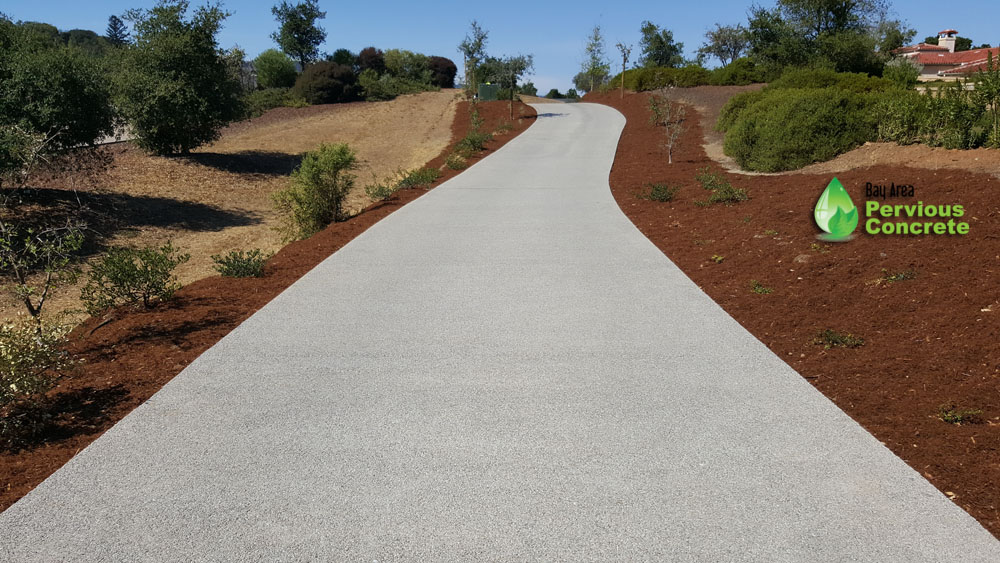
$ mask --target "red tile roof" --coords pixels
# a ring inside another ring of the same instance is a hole
[[[901,54],[928,51],[948,51],[948,48],[937,45],[922,43],[914,46],[907,46],[893,50],[892,54]]]
[[[967,65],[986,61],[989,53],[992,53],[995,60],[1000,58],[1000,47],[954,52],[955,53],[946,52],[919,52],[909,59],[924,65],[945,65],[956,66]]]

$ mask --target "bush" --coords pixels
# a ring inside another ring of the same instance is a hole
[[[345,102],[355,100],[358,96],[357,77],[350,67],[327,61],[322,61],[310,65],[299,75],[292,90],[293,94],[305,100],[311,104],[325,104]]]
[[[762,99],[766,94],[762,91],[751,91],[738,94],[729,99],[721,111],[716,127],[717,131],[726,132],[737,121],[743,111]]]
[[[426,84],[430,84],[432,79],[432,71],[430,70],[428,57],[422,54],[400,49],[390,49],[385,51],[383,57],[385,65],[385,71],[392,76]]]
[[[901,91],[875,95],[870,106],[871,119],[875,125],[875,140],[882,142],[894,142],[904,145],[920,142],[929,117],[929,97],[914,91]]]
[[[450,153],[446,159],[445,164],[449,169],[454,170],[462,170],[468,167],[468,164],[466,158],[460,155],[455,153]]]
[[[456,153],[466,158],[485,150],[485,144],[492,139],[492,134],[481,132],[477,128],[468,132],[466,136],[457,143],[455,149]]]
[[[397,183],[391,182],[376,182],[366,186],[365,189],[366,195],[373,201],[385,201],[398,191],[399,187]]]
[[[272,254],[264,254],[259,248],[248,251],[230,251],[226,256],[216,255],[211,256],[214,263],[214,269],[224,277],[262,277],[264,273],[264,266]]]
[[[939,146],[950,149],[968,149],[980,146],[985,142],[989,133],[989,128],[985,106],[973,102],[972,93],[967,90],[963,82],[951,82],[940,87],[936,94],[928,95],[928,117],[923,129],[923,140],[931,146]]]
[[[735,188],[721,173],[713,171],[707,167],[699,170],[695,178],[702,186],[706,190],[710,192],[709,199],[698,203],[699,205],[708,206],[717,203],[721,203],[728,205],[749,200],[749,195],[745,188]]]
[[[645,67],[627,70],[625,76],[625,87],[638,92],[659,89],[667,87],[691,87],[710,84],[712,73],[700,66],[688,66],[679,68],[661,67]],[[620,74],[608,81],[611,86],[621,84],[621,75]]]
[[[646,184],[644,189],[637,195],[641,199],[645,199],[660,202],[667,202],[672,201],[680,188],[661,183]]]
[[[368,47],[360,51],[358,58],[358,66],[361,71],[368,70],[372,70],[378,75],[384,73],[386,69],[385,64],[384,53],[374,47]]]
[[[823,345],[825,349],[830,349],[839,347],[852,349],[860,347],[865,344],[865,340],[858,336],[848,333],[842,333],[829,329],[825,329],[813,340],[814,344],[819,345]]]
[[[432,168],[422,168],[411,171],[399,173],[400,179],[397,185],[399,189],[406,189],[429,186],[440,177],[440,171]]]
[[[373,70],[367,69],[362,71],[358,79],[361,95],[368,101],[383,101],[393,99],[401,95],[436,90],[437,88],[427,84],[403,78],[395,77],[388,74],[379,75]]]
[[[351,171],[357,167],[356,153],[346,144],[322,144],[315,150],[305,154],[301,163],[292,174],[290,187],[276,193],[272,196],[279,211],[287,215],[286,236],[291,239],[303,239],[315,234],[334,221],[342,221],[348,218],[343,209],[343,201],[354,185],[355,178]]]
[[[727,130],[724,145],[724,153],[734,158],[744,169],[757,171],[774,172],[799,168],[811,163],[830,159],[865,142],[873,129],[864,98],[860,95],[834,88],[820,89],[785,89],[769,91],[739,114],[735,122]]]
[[[250,93],[246,96],[245,100],[248,116],[252,118],[262,115],[271,109],[278,107],[304,107],[309,104],[302,98],[295,96],[289,88],[272,88],[264,90],[258,90]]]
[[[907,59],[899,58],[888,62],[884,67],[882,75],[883,78],[890,81],[899,87],[906,89],[912,89],[917,85],[920,73],[920,69],[914,63]]]
[[[738,59],[723,67],[717,68],[711,71],[709,80],[711,85],[747,85],[764,81],[764,75],[749,58],[744,57]]]
[[[268,49],[260,54],[253,62],[257,75],[258,86],[265,89],[276,88],[289,88],[294,85],[298,74],[293,60],[284,53],[276,49]]]
[[[892,81],[881,78],[872,77],[861,73],[844,73],[822,68],[788,69],[779,78],[768,85],[765,90],[789,89],[834,88],[855,93],[864,93],[884,91],[892,89],[896,86]]]
[[[138,12],[135,24],[135,45],[126,50],[115,80],[118,92],[116,104],[129,123],[139,145],[145,149],[160,154],[185,153],[203,144],[217,139],[222,127],[246,115],[243,105],[243,88],[238,75],[238,71],[219,49],[216,37],[227,14],[214,5],[198,8],[190,19],[185,18],[187,3],[162,3],[149,10]]]
[[[160,248],[150,247],[138,249],[119,247],[110,249],[92,268],[88,275],[88,283],[82,288],[81,297],[89,314],[95,315],[110,308],[121,305],[140,306],[150,309],[157,302],[169,300],[180,286],[172,272],[179,265],[189,260],[190,254],[179,254],[169,242]]]

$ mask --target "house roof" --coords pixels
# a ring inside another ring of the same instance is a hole
[[[989,58],[976,62],[965,64],[943,72],[941,74],[945,76],[959,76],[968,75],[980,71],[986,71],[989,63]],[[1000,66],[1000,59],[995,55],[993,58],[993,64],[995,68]]]
[[[955,34],[959,33],[956,30],[952,29],[948,29],[938,32],[939,35],[948,34]]]
[[[979,63],[986,61],[991,52],[994,59],[1000,58],[1000,47],[986,48],[954,52],[919,52],[914,56],[909,59],[923,65],[932,65],[939,66],[943,65],[952,66],[961,66]]]
[[[915,45],[902,47],[892,51],[893,54],[904,54],[921,52],[930,51],[934,52],[943,51],[947,52],[950,49],[937,45],[922,43]]]

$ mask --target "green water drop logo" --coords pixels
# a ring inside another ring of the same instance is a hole
[[[821,195],[816,204],[814,211],[814,217],[817,225],[828,234],[818,235],[821,240],[832,241],[846,241],[852,239],[852,234],[859,223],[858,212],[848,193],[839,180],[834,178]]]

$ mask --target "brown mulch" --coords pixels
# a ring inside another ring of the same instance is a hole
[[[853,241],[837,245],[818,242],[812,214],[817,198],[831,180],[831,175],[726,176],[735,186],[749,188],[752,200],[734,205],[695,206],[707,194],[693,178],[700,168],[714,165],[702,149],[700,125],[693,119],[674,155],[675,164],[668,166],[660,132],[649,125],[645,94],[629,94],[623,101],[617,95],[587,96],[588,101],[614,106],[628,118],[609,180],[617,202],[634,224],[716,302],[819,390],[955,502],[1000,538],[1000,279],[1000,181],[988,174],[894,166],[854,169],[837,175],[859,208],[861,223]],[[964,204],[972,231],[966,236],[872,236],[863,233],[865,181],[880,184],[914,184],[916,197],[885,200],[890,203]],[[662,203],[636,198],[636,191],[647,182],[664,182],[682,187],[674,201]],[[826,349],[813,341],[827,328],[864,337],[863,347]],[[943,403],[984,411],[975,423],[956,425],[939,420],[938,411]],[[877,281],[887,273],[914,272],[916,278],[889,283]],[[750,292],[751,279],[774,290],[763,296]],[[724,256],[721,264],[710,259]]]
[[[311,238],[286,245],[268,262],[264,278],[235,279],[215,276],[199,280],[178,291],[173,300],[148,311],[116,311],[105,325],[103,319],[90,319],[71,333],[70,351],[82,360],[80,367],[63,378],[43,402],[54,417],[34,445],[20,451],[0,454],[0,509],[8,508],[129,412],[151,396],[202,353],[316,265],[377,222],[426,192],[423,188],[398,191],[392,199],[371,206],[346,222],[336,223]],[[474,160],[490,154],[533,124],[536,112],[525,104],[515,104],[513,130],[497,135]],[[478,107],[487,131],[510,121],[507,102],[481,102]],[[467,102],[461,102],[452,126],[452,146],[469,130],[470,120]],[[427,167],[442,168],[442,177],[434,183],[434,187],[459,173],[443,166],[447,151],[427,163]]]

